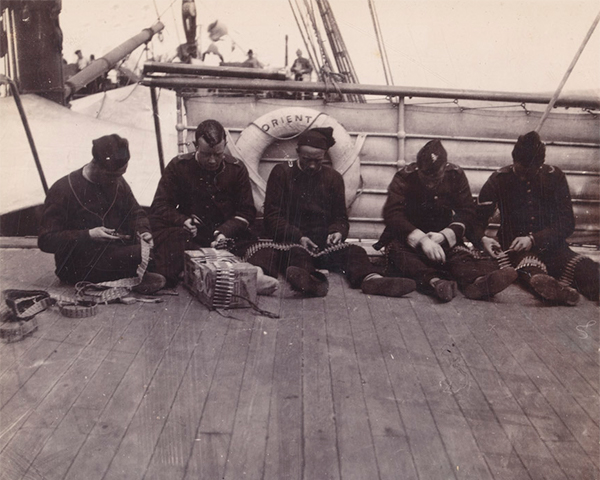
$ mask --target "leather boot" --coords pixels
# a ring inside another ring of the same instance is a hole
[[[517,279],[518,275],[517,271],[511,267],[502,268],[484,276],[479,277],[472,283],[466,286],[463,290],[464,296],[470,299],[477,299],[475,300],[490,298],[502,291],[515,281]]]
[[[580,296],[578,292],[574,289],[559,283],[558,280],[551,276],[546,274],[536,274],[531,277],[530,284],[534,291],[547,301],[555,302],[566,305],[573,306],[578,303]]]
[[[293,290],[298,291],[307,296],[322,297],[326,296],[328,292],[328,280],[326,276],[320,272],[316,271],[311,272],[299,267],[291,266],[286,269],[286,278]]]

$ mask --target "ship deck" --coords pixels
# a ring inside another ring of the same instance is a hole
[[[403,298],[370,297],[350,288],[343,277],[330,273],[330,291],[326,298],[301,299],[284,287],[278,296],[260,298],[260,308],[280,313],[279,320],[258,315],[251,310],[209,311],[183,288],[160,304],[103,305],[95,317],[79,319],[64,318],[54,307],[38,315],[39,329],[21,342],[0,345],[0,473],[1,479],[271,479],[425,479],[596,479],[600,477],[599,426],[599,308],[584,298],[577,307],[546,306],[516,284],[486,303],[459,296],[446,305],[415,292]],[[53,293],[71,293],[71,289],[56,282],[52,257],[35,249],[0,248],[1,288],[45,289]]]

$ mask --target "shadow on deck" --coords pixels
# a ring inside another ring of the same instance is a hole
[[[281,313],[280,320],[257,316],[247,309],[231,310],[229,318],[209,311],[180,286],[176,297],[165,297],[164,304],[104,305],[94,318],[68,319],[52,309],[38,315],[39,330],[23,341],[0,346],[0,479],[61,479],[297,479],[596,479],[600,476],[599,425],[599,308],[584,298],[577,307],[548,307],[515,284],[488,303],[468,300],[461,295],[446,305],[415,292],[403,298],[370,297],[350,288],[342,277],[331,273],[329,296],[317,299],[298,299],[286,287],[278,297],[260,297],[260,308]],[[53,293],[71,293],[53,275],[52,257],[35,249],[0,249],[1,288],[45,289]]]

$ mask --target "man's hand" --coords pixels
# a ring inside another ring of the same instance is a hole
[[[531,236],[521,236],[515,238],[511,244],[509,248],[516,252],[523,251],[529,251],[533,245],[533,241]]]
[[[184,223],[183,226],[186,231],[191,234],[192,238],[196,236],[198,232],[197,226],[196,226],[194,221],[192,218],[188,218]]]
[[[327,246],[331,246],[339,244],[342,240],[342,234],[339,232],[334,232],[330,234],[329,234],[327,238]]]
[[[212,242],[211,243],[211,248],[223,249],[225,248],[227,243],[227,239],[224,234],[220,233],[218,233],[215,237],[214,241]]]
[[[144,241],[150,245],[150,247],[154,247],[153,237],[151,233],[149,232],[144,232],[138,235],[142,241]]]
[[[112,241],[120,239],[117,234],[115,229],[111,229],[103,226],[99,226],[89,230],[89,234],[90,238],[94,241]]]
[[[445,238],[443,234],[439,232],[429,232],[428,234],[427,232],[427,237],[439,245],[441,245],[445,240]]]
[[[314,253],[318,251],[319,248],[310,238],[306,237],[302,237],[300,240],[300,244],[309,251]]]
[[[429,238],[430,237],[425,236],[420,242],[419,244],[424,254],[432,261],[441,263],[445,262],[446,258],[445,253],[442,247],[438,244]]]
[[[498,256],[502,249],[499,243],[496,239],[490,237],[484,236],[481,240],[484,251],[489,255],[494,258]]]

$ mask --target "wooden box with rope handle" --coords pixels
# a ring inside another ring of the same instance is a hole
[[[250,307],[257,302],[257,267],[243,261],[226,250],[219,250],[212,248],[204,248],[199,250],[185,251],[184,278],[184,284],[189,291],[211,310],[223,308],[243,308]]]

